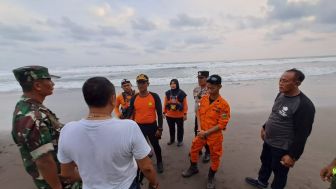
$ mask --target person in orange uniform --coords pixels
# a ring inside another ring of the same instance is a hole
[[[157,94],[149,91],[147,89],[149,85],[149,80],[148,76],[144,74],[139,74],[136,79],[138,87],[139,93],[133,96],[130,102],[130,111],[128,117],[132,117],[139,126],[145,138],[148,138],[152,146],[153,146],[157,161],[157,172],[162,174],[163,170],[163,165],[162,161],[161,148],[159,144],[159,139],[161,139],[163,129],[162,127],[163,123],[162,110],[162,106],[160,98]]]
[[[131,98],[135,95],[135,90],[132,89],[132,85],[130,81],[127,79],[123,79],[121,82],[121,86],[123,90],[123,92],[117,96],[115,109],[114,110],[116,117],[120,118],[121,119],[129,119],[129,117],[127,117],[129,109],[130,102]]]
[[[199,103],[199,108],[197,113],[199,117],[200,129],[197,136],[193,140],[190,155],[191,166],[185,171],[182,174],[183,177],[189,177],[197,173],[198,173],[198,169],[197,164],[199,157],[199,152],[205,144],[209,144],[210,152],[211,165],[210,167],[208,176],[207,189],[214,189],[215,187],[214,176],[219,167],[222,154],[223,150],[222,148],[223,138],[222,130],[225,130],[226,127],[230,118],[230,109],[229,105],[226,100],[222,98],[219,92],[222,86],[221,83],[221,77],[218,75],[212,75],[207,79],[208,95],[202,97]]]
[[[182,90],[180,89],[178,80],[177,79],[173,79],[170,81],[170,85],[171,89],[165,92],[166,95],[164,101],[164,106],[163,115],[166,119],[169,127],[170,137],[170,141],[166,144],[171,145],[175,142],[175,123],[177,127],[177,142],[178,140],[177,146],[182,146],[183,144],[184,126],[184,122],[187,118],[188,107],[187,102],[186,93]]]

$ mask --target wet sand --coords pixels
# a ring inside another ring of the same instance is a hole
[[[244,182],[244,177],[249,176],[256,176],[260,165],[259,157],[261,152],[262,142],[259,136],[261,126],[267,118],[277,92],[277,80],[264,80],[260,81],[249,81],[237,83],[224,83],[222,93],[231,105],[232,115],[230,122],[224,134],[224,152],[220,169],[216,175],[217,189],[253,189]],[[303,83],[302,90],[315,104],[317,111],[312,133],[308,140],[304,153],[301,158],[290,171],[286,189],[322,189],[327,188],[328,184],[321,181],[319,177],[319,172],[321,168],[335,157],[336,146],[333,140],[336,132],[336,122],[334,118],[336,114],[336,103],[334,99],[336,92],[335,75],[317,76],[309,78]],[[167,146],[169,135],[166,121],[164,121],[164,133],[161,142],[165,172],[159,176],[161,189],[176,188],[192,189],[205,188],[209,164],[204,164],[200,161],[199,165],[200,173],[187,179],[181,177],[181,172],[189,166],[188,153],[193,135],[194,119],[192,95],[193,85],[181,85],[188,95],[189,107],[188,119],[185,123],[185,129],[184,146],[179,147],[175,145]],[[0,182],[1,188],[10,188],[17,189],[22,188],[31,189],[35,188],[31,179],[24,171],[19,153],[10,136],[12,113],[15,103],[20,96],[18,92],[0,93],[2,107],[0,111]],[[59,116],[64,123],[84,117],[88,112],[79,89],[74,90],[55,90],[54,95],[47,98],[45,104]],[[168,89],[168,86],[150,86],[150,90],[157,93],[163,98],[164,91]]]

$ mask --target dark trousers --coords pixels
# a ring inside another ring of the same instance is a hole
[[[265,143],[263,145],[263,149],[260,157],[262,165],[259,171],[259,175],[258,180],[265,184],[267,184],[272,172],[274,173],[274,178],[272,183],[271,186],[272,189],[281,189],[285,188],[287,180],[287,176],[290,169],[284,166],[280,163],[281,159],[284,155],[288,154],[288,151],[281,149],[273,147]]]
[[[178,142],[182,142],[183,141],[184,129],[184,122],[183,117],[181,118],[176,118],[166,117],[167,123],[169,127],[170,136],[170,140],[171,142],[175,141],[175,124],[177,127],[177,140]]]
[[[133,182],[129,188],[130,189],[141,189],[140,184],[138,181],[138,177],[135,177],[134,181]]]
[[[153,146],[157,161],[157,163],[160,162],[162,162],[161,147],[160,147],[158,138],[155,135],[155,134],[157,130],[157,126],[156,122],[152,124],[138,124],[145,138],[148,138],[152,146]]]
[[[195,115],[195,126],[194,128],[195,138],[198,134],[198,125],[197,118]],[[206,144],[204,147],[206,151],[205,150],[206,153],[210,154],[210,150],[208,145]]]

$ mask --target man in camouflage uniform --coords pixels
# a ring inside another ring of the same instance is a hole
[[[55,114],[43,105],[44,98],[52,94],[54,84],[51,80],[51,76],[48,72],[47,68],[40,66],[25,66],[13,70],[16,79],[20,84],[24,93],[16,106],[13,115],[12,136],[20,151],[25,169],[33,178],[35,185],[40,189],[61,189],[70,188],[74,189],[81,188],[80,183],[70,184],[66,184],[59,176],[60,165],[56,157],[59,134],[62,126]]]

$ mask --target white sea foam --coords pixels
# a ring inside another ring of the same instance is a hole
[[[200,62],[178,63],[145,64],[139,65],[117,65],[95,66],[60,67],[50,68],[50,73],[61,76],[61,79],[55,80],[55,88],[62,88],[66,89],[81,88],[85,80],[94,76],[103,76],[109,78],[115,85],[119,86],[121,79],[126,78],[130,79],[132,83],[135,83],[135,77],[140,73],[146,73],[150,78],[151,85],[167,85],[172,78],[178,78],[181,84],[187,84],[196,83],[196,73],[200,70],[209,70],[211,74],[218,74],[222,77],[224,82],[235,82],[253,80],[257,80],[277,78],[286,70],[294,67],[302,70],[308,76],[332,74],[336,72],[336,56],[328,57],[293,58],[279,59],[255,60],[233,61],[210,61]],[[10,70],[2,70],[0,73],[0,92],[13,91],[18,91],[20,88]]]

